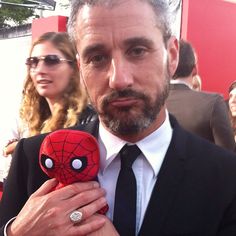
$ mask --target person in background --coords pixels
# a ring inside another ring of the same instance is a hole
[[[202,82],[201,77],[197,74],[196,76],[195,74],[192,78],[192,89],[196,91],[201,91],[202,89]]]
[[[228,104],[229,110],[229,114],[230,118],[235,140],[236,142],[236,81],[233,81],[230,86],[228,91],[229,95]]]
[[[167,107],[169,112],[175,116],[178,121],[185,129],[206,139],[213,143],[230,150],[235,150],[235,144],[232,130],[228,114],[228,110],[223,97],[219,94],[200,91],[194,91],[192,85],[193,78],[198,74],[197,67],[196,54],[194,49],[190,43],[182,39],[179,41],[179,63],[170,85],[170,92],[167,101]]]
[[[3,156],[7,157],[8,155],[12,154],[18,142],[21,138],[48,132],[78,124],[90,114],[87,105],[87,97],[80,82],[79,73],[76,61],[76,51],[74,45],[70,42],[68,34],[63,32],[47,32],[40,36],[32,45],[29,53],[29,57],[26,61],[27,69],[27,74],[23,89],[22,99],[20,107],[19,118],[16,118],[8,134],[5,134],[6,138],[6,143],[3,149]],[[6,169],[5,177],[9,171]]]
[[[169,83],[178,65],[178,42],[171,30],[172,5],[169,6],[167,0],[76,0],[71,2],[71,13],[68,24],[68,31],[78,51],[77,62],[80,71],[80,75],[89,95],[91,103],[97,111],[99,119],[73,128],[91,133],[97,138],[100,155],[99,183],[92,181],[75,183],[54,191],[50,191],[59,183],[54,179],[50,179],[40,168],[38,158],[40,146],[47,134],[43,134],[29,138],[21,139],[17,146],[0,206],[0,236],[5,233],[9,236],[24,235],[103,236],[198,235],[236,235],[236,155],[193,134],[182,128],[166,108],[166,100],[169,90]],[[108,212],[104,215],[96,213],[108,203]]]

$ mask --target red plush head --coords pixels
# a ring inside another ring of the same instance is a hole
[[[39,158],[39,162],[42,169],[48,176],[52,178],[56,178],[60,183],[60,187],[76,182],[93,180],[97,175],[99,168],[99,150],[98,146],[97,141],[93,136],[87,133],[81,131],[75,130],[59,130],[54,132],[53,132],[46,136],[41,145]]]

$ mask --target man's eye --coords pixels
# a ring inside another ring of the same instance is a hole
[[[134,47],[136,48],[131,48],[133,49],[129,50],[128,54],[131,56],[135,57],[139,57],[143,56],[146,52],[147,50],[145,48],[141,47]]]
[[[90,58],[90,63],[95,64],[93,65],[97,66],[104,64],[107,60],[107,57],[103,55],[97,55]]]

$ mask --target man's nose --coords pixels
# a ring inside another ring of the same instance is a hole
[[[116,59],[112,59],[111,62],[109,74],[109,84],[110,88],[114,89],[119,90],[129,87],[133,84],[133,77],[131,67],[128,62],[125,61],[125,59],[123,60],[120,58],[114,58]]]

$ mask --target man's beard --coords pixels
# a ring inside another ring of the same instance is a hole
[[[135,91],[129,88],[119,91],[114,90],[110,95],[104,98],[101,105],[101,109],[99,112],[99,116],[105,126],[115,134],[122,135],[134,135],[139,133],[145,129],[150,126],[157,117],[164,104],[169,93],[169,74],[167,71],[166,76],[165,83],[162,88],[162,90],[153,102],[148,94]],[[143,102],[141,106],[134,105],[120,108],[112,107],[111,109],[110,102],[115,99],[123,98],[127,97],[131,97]]]

